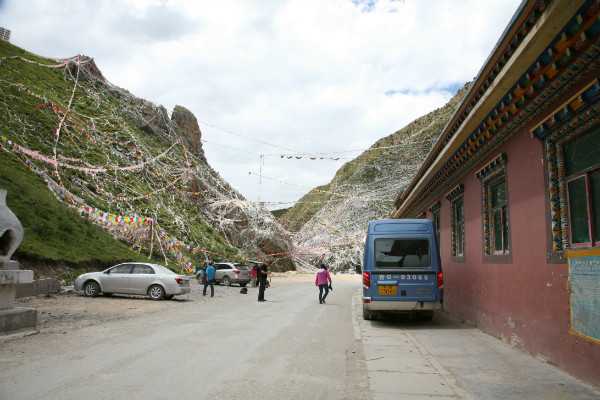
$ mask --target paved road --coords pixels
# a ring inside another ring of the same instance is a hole
[[[171,310],[112,321],[60,334],[30,336],[0,344],[0,399],[12,400],[25,399],[217,399],[370,399],[370,394],[361,342],[356,338],[353,326],[352,299],[358,287],[358,280],[334,283],[334,290],[325,305],[319,305],[315,283],[275,284],[266,293],[267,303],[257,303],[257,289],[251,287],[247,295],[240,294],[237,287],[217,287],[218,292],[230,291],[229,296],[173,302]],[[21,358],[24,351],[28,357],[24,363],[10,362]]]
[[[164,399],[370,399],[381,400],[460,399],[503,400],[520,399],[600,399],[599,391],[479,330],[464,325],[445,314],[437,314],[432,322],[420,322],[402,318],[394,318],[381,321],[363,321],[360,300],[360,280],[336,282],[326,305],[318,305],[316,287],[311,283],[277,284],[267,291],[267,303],[256,302],[256,288],[250,288],[248,295],[239,294],[239,288],[217,287],[219,297],[204,299],[198,296],[198,285],[188,300],[165,303],[168,310],[110,321],[65,332],[59,330],[0,343],[0,399]]]

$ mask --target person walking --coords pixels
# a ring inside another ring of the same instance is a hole
[[[321,268],[317,273],[315,283],[315,285],[319,287],[319,303],[323,305],[331,287],[332,280],[330,275],[325,264],[321,264]]]
[[[205,274],[205,278],[203,292],[203,296],[206,296],[207,286],[210,285],[211,293],[211,297],[214,297],[214,287],[215,269],[212,261],[209,261],[208,266],[206,269]]]
[[[268,275],[272,274],[268,269],[271,263],[271,261],[267,259],[263,264],[261,264],[258,270],[259,283],[259,287],[258,302],[262,302],[266,301],[264,294],[267,282]]]

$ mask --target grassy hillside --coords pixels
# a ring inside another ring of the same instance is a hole
[[[304,252],[305,258],[314,260],[313,265],[323,260],[335,269],[345,269],[362,259],[362,240],[368,221],[375,219],[388,218],[393,208],[393,202],[399,193],[404,190],[422,163],[468,89],[466,84],[446,105],[417,119],[398,131],[381,139],[355,159],[342,166],[329,184],[315,189],[303,197],[278,220],[287,228],[295,232],[295,244],[301,248],[318,250]],[[318,246],[323,243],[339,243],[325,251],[319,251]]]
[[[184,259],[189,264],[202,262],[206,254],[191,249],[207,250],[214,253],[213,259],[239,253],[214,227],[208,207],[211,200],[235,197],[227,184],[205,163],[203,153],[193,153],[182,144],[182,134],[168,117],[165,110],[108,83],[91,59],[82,57],[69,60],[54,60],[38,57],[4,41],[0,41],[0,188],[8,190],[7,203],[24,225],[25,238],[12,259],[28,263],[79,266],[104,266],[124,260],[147,260],[150,254],[163,261],[167,258],[174,269],[180,269]],[[138,219],[152,222],[134,223]]]

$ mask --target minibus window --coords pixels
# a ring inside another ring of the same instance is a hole
[[[377,239],[375,242],[375,268],[428,268],[430,265],[430,245],[428,239]]]

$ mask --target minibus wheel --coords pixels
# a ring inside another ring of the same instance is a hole
[[[366,320],[372,319],[376,319],[376,314],[374,314],[366,310],[364,306],[363,309],[363,319]]]

